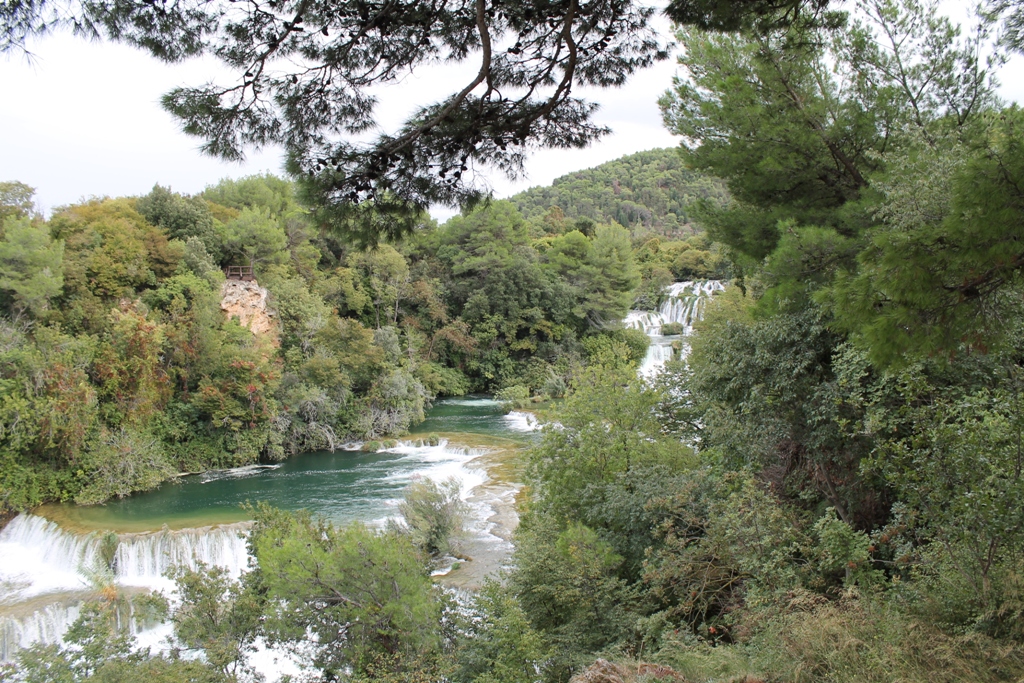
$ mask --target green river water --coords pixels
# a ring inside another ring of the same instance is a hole
[[[482,483],[488,477],[481,462],[473,462],[482,452],[513,449],[528,444],[537,432],[525,431],[524,415],[504,416],[495,401],[480,395],[436,401],[424,422],[417,424],[399,447],[380,452],[345,451],[307,453],[273,465],[261,465],[182,477],[155,490],[97,506],[52,505],[38,511],[66,528],[82,530],[107,529],[125,532],[151,530],[166,526],[173,529],[236,522],[249,518],[241,505],[261,501],[286,510],[306,509],[337,522],[380,520],[391,513],[404,488],[419,476],[438,480],[453,476],[460,478],[466,488]],[[421,442],[430,434],[440,435],[448,444],[431,448]]]

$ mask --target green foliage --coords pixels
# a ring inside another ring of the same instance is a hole
[[[797,313],[780,313],[767,318],[749,319],[749,311],[735,310],[717,300],[710,305],[692,348],[686,380],[703,423],[702,442],[706,449],[713,450],[733,468],[767,468],[775,485],[809,505],[823,502],[836,509],[842,519],[861,529],[871,528],[885,511],[879,507],[878,493],[881,481],[860,469],[875,444],[859,426],[865,418],[863,406],[843,399],[844,387],[836,372],[854,369],[839,364],[851,363],[866,373],[861,355],[834,351],[837,341],[821,311],[810,306]]]
[[[623,559],[593,530],[577,523],[561,529],[546,518],[524,521],[517,534],[514,559],[517,569],[511,576],[509,583],[534,628],[543,633],[556,652],[549,663],[549,676],[564,677],[566,670],[585,661],[588,654],[609,646],[623,637],[635,618],[635,597],[629,585],[617,576],[617,570]]]
[[[224,238],[207,203],[199,197],[186,197],[172,192],[168,189],[156,184],[149,194],[136,200],[136,208],[148,223],[163,229],[170,238],[187,242],[190,238],[199,240],[208,254],[212,255],[215,261],[220,261]]]
[[[355,676],[364,675],[385,657],[388,670],[394,673],[437,646],[439,610],[432,596],[430,579],[412,543],[401,535],[377,533],[357,523],[341,529],[311,518],[307,513],[291,514],[258,507],[249,544],[259,564],[259,585],[269,601],[270,613],[265,624],[268,638],[274,642],[306,641],[308,632],[316,635],[316,642],[306,642],[312,649],[312,662],[326,678],[339,675],[349,666]]]
[[[75,497],[78,504],[93,504],[102,502],[112,497],[122,498],[133,492],[155,488],[174,471],[159,440],[149,434],[123,428],[121,430],[101,437],[96,445],[83,457],[81,466],[87,483]]]
[[[127,633],[127,619],[118,616],[114,603],[105,601],[85,603],[81,614],[65,635],[63,645],[38,645],[19,651],[15,670],[10,680],[22,683],[130,683],[141,680],[157,683],[230,683],[234,680],[204,662],[151,655],[147,649],[135,649],[134,637]],[[139,605],[141,615],[143,606]]]
[[[1003,320],[1018,317],[1020,277],[1024,256],[1019,248],[1021,204],[1017,190],[1024,168],[1019,161],[1024,155],[1024,114],[1015,106],[984,117],[977,136],[964,142],[946,138],[939,144],[920,144],[893,158],[892,177],[880,186],[886,197],[876,211],[884,223],[868,233],[868,243],[858,256],[857,269],[842,273],[822,299],[830,301],[840,326],[871,350],[873,359],[888,365],[910,356],[923,357],[938,353],[954,354],[975,349],[984,352],[1012,331]]]
[[[521,385],[514,385],[497,391],[494,396],[496,400],[500,402],[502,410],[507,412],[528,407],[530,403],[530,391],[529,387]]]
[[[147,289],[156,284],[157,278],[173,274],[180,258],[180,243],[169,242],[163,232],[148,224],[134,208],[134,202],[126,199],[91,201],[85,204],[69,207],[54,216],[50,223],[51,236],[64,242],[64,296],[54,302],[54,308],[60,311],[59,319],[71,330],[100,331],[112,304],[122,298],[132,298],[135,292]]]
[[[193,236],[186,239],[181,262],[178,270],[185,269],[215,285],[219,285],[223,277],[222,271],[217,266],[213,257],[199,238]]]
[[[232,679],[237,679],[242,672],[252,676],[253,670],[245,665],[246,654],[255,651],[255,640],[262,632],[262,618],[266,603],[256,590],[256,574],[245,573],[241,581],[231,581],[226,570],[217,567],[209,568],[200,563],[195,570],[180,566],[172,571],[171,576],[175,581],[181,604],[171,615],[178,647],[203,653],[203,658],[209,665]]]
[[[656,657],[690,679],[722,681],[736,680],[847,681],[859,683],[889,682],[899,675],[899,680],[917,683],[968,681],[992,682],[1013,680],[1020,675],[1024,661],[1019,648],[1006,646],[987,638],[944,633],[933,625],[909,618],[896,604],[848,593],[836,602],[795,598],[790,609],[771,620],[757,637],[742,645],[729,645],[686,642],[679,638],[669,638]]]
[[[591,365],[613,368],[618,367],[636,369],[643,360],[651,339],[641,330],[631,329],[617,329],[605,334],[585,336],[582,342],[583,349]]]
[[[368,437],[372,438],[387,434],[407,432],[410,425],[423,420],[428,397],[425,387],[412,375],[404,369],[394,369],[389,373],[380,377],[371,385],[363,402],[358,421],[358,427],[361,433]]]
[[[871,349],[874,361],[890,364],[909,356],[959,352],[966,347],[984,349],[1005,332],[997,321],[1010,314],[1019,265],[1010,243],[1018,208],[1001,183],[1013,184],[1017,110],[998,111],[992,71],[1006,59],[990,45],[988,21],[966,36],[931,3],[874,0],[860,4],[843,25],[797,24],[759,34],[714,35],[691,29],[682,32],[685,73],[661,102],[668,127],[694,143],[684,154],[692,165],[724,178],[735,201],[724,209],[706,205],[699,212],[710,236],[726,244],[743,267],[758,274],[766,308],[792,306],[810,295],[829,305],[840,329]],[[990,52],[987,65],[979,55]]]
[[[1017,373],[1002,388],[972,391],[930,388],[918,372],[901,376],[902,395],[915,397],[897,415],[908,421],[903,435],[895,435],[882,443],[875,464],[893,484],[901,500],[916,511],[917,532],[935,542],[948,564],[957,567],[958,578],[972,597],[976,614],[994,609],[1004,597],[1003,573],[1018,562],[1024,549],[1024,540],[1021,536],[1022,496],[1020,435],[1023,427]],[[989,628],[1001,628],[993,622]]]
[[[452,679],[459,682],[510,683],[535,683],[540,679],[541,671],[551,656],[540,634],[532,628],[526,614],[515,599],[501,584],[489,580],[473,599],[473,615],[469,623],[469,631],[460,639],[455,656],[459,666]]]
[[[36,189],[18,181],[0,182],[0,227],[9,218],[25,218],[30,216],[35,207],[33,199]]]
[[[40,317],[48,307],[51,299],[60,294],[63,286],[63,243],[51,239],[48,228],[42,223],[33,222],[26,218],[4,220],[3,237],[0,241],[0,288],[10,299],[9,309],[18,314],[29,311],[34,317]]]
[[[287,245],[287,238],[284,231],[268,210],[260,208],[245,208],[240,212],[239,216],[224,226],[224,249],[229,258],[244,264],[253,266],[268,262],[272,263],[281,259],[282,253]]]
[[[588,219],[600,224],[617,224],[631,230],[669,235],[695,231],[691,214],[692,206],[701,198],[722,203],[728,196],[721,182],[688,169],[676,149],[656,149],[631,155],[588,169],[557,178],[550,187],[536,187],[513,196],[510,200],[528,220],[541,222],[547,232],[562,233],[572,229],[575,220]]]
[[[530,452],[528,474],[541,508],[557,518],[569,518],[589,489],[613,482],[618,475],[629,472],[634,468],[685,457],[687,448],[661,441],[662,426],[654,409],[664,397],[662,391],[638,379],[633,368],[612,369],[604,367],[594,367],[583,371],[574,381],[570,395],[560,407],[559,416],[560,429],[546,431],[542,443]]]
[[[453,554],[457,549],[460,537],[464,532],[464,523],[468,508],[461,498],[461,482],[454,477],[439,483],[429,479],[415,482],[408,487],[398,509],[412,543],[423,552],[434,558]]]

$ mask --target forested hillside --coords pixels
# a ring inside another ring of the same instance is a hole
[[[138,679],[227,683],[260,679],[249,655],[267,641],[302,653],[311,680],[404,683],[634,683],[656,679],[682,683],[1021,683],[1024,665],[1024,110],[999,98],[995,71],[1024,46],[1024,5],[993,1],[969,30],[940,15],[936,1],[868,0],[857,3],[774,1],[729,2],[671,2],[681,46],[680,74],[660,100],[665,124],[685,141],[683,164],[724,182],[705,197],[662,215],[696,220],[704,231],[670,240],[628,213],[649,185],[637,185],[623,215],[586,216],[573,194],[615,197],[612,172],[569,179],[545,195],[487,204],[437,227],[424,218],[408,239],[367,252],[312,224],[284,181],[264,177],[223,183],[194,198],[156,188],[148,197],[96,200],[39,220],[14,187],[0,244],[0,285],[7,311],[0,330],[0,482],[11,506],[57,497],[91,501],[149,485],[173,470],[276,458],[348,434],[368,436],[402,430],[432,395],[495,388],[514,399],[565,394],[536,444],[522,455],[519,519],[510,563],[494,581],[466,599],[435,589],[429,570],[459,526],[457,487],[424,482],[408,489],[400,523],[378,531],[259,506],[251,508],[250,570],[235,582],[219,568],[178,571],[174,650],[167,654],[131,653],[113,590],[83,612],[64,645],[26,649],[14,669],[15,681],[107,682]],[[729,277],[664,373],[650,380],[635,371],[647,339],[610,325],[632,304],[652,307],[668,281]],[[265,345],[216,310],[221,265],[252,262],[277,311],[280,343]],[[545,33],[531,48],[573,46],[576,3],[556,4],[535,21],[535,5],[479,3],[476,22]],[[444,114],[409,133],[437,138],[503,117],[483,101],[464,119]],[[409,152],[380,162],[433,174],[432,157]],[[323,182],[367,183],[326,159],[315,171]],[[651,178],[669,170],[639,163],[671,152],[629,158]],[[515,62],[526,45],[514,44],[495,63]],[[488,69],[489,47],[478,82],[496,93]],[[498,135],[464,142],[509,147]],[[614,52],[610,34],[587,49]],[[362,234],[391,235],[386,221]],[[366,202],[354,214],[384,217]],[[569,125],[558,144],[578,144]]]
[[[645,229],[651,233],[667,236],[685,236],[694,234],[700,229],[693,223],[696,202],[706,200],[718,205],[727,199],[728,193],[723,183],[710,175],[687,168],[679,150],[669,148],[641,152],[614,160],[591,169],[578,171],[559,178],[549,187],[535,187],[509,198],[527,218],[541,218],[556,206],[568,220],[587,219],[598,222],[617,223],[632,230]]]
[[[269,176],[224,182],[190,198],[158,186],[147,196],[96,200],[58,209],[48,222],[31,213],[31,187],[5,183],[4,223],[0,235],[0,388],[0,506],[17,510],[53,499],[92,503],[153,487],[174,473],[238,466],[405,432],[434,397],[515,386],[526,395],[560,395],[573,372],[596,355],[612,353],[638,362],[647,343],[643,335],[613,329],[629,308],[640,279],[628,231],[619,225],[590,225],[586,235],[569,226],[526,221],[508,202],[496,202],[438,227],[423,214],[418,231],[404,242],[363,251],[338,240],[297,202],[291,182]],[[265,288],[269,325],[256,335],[222,312],[223,266],[251,266],[259,286]]]

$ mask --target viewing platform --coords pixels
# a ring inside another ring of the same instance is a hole
[[[227,266],[224,270],[225,276],[230,280],[253,281],[256,279],[255,278],[252,266]]]

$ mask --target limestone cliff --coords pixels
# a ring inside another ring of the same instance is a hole
[[[267,306],[268,291],[253,280],[228,280],[224,281],[221,290],[221,308],[229,318],[237,318],[242,326],[248,328],[256,337],[268,339],[277,344],[279,335],[275,312]]]

